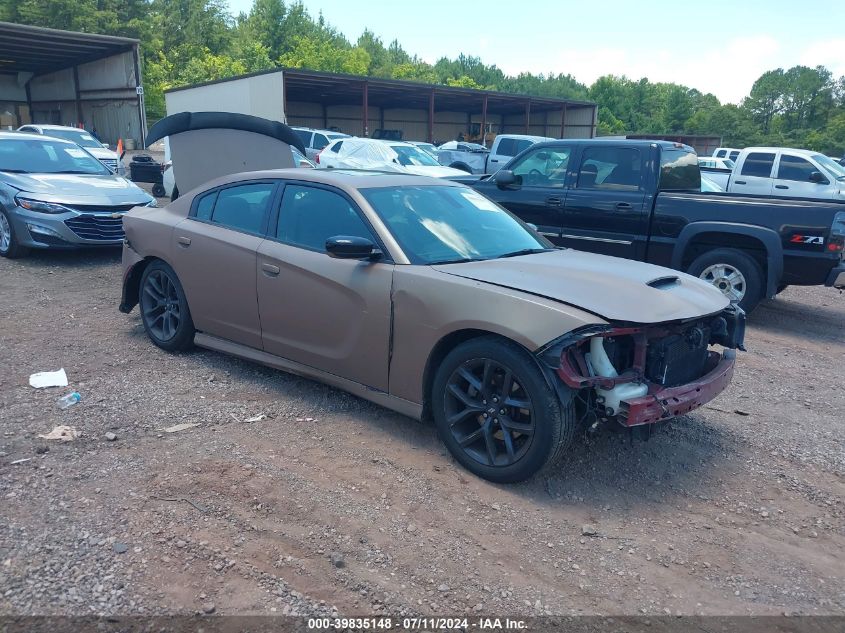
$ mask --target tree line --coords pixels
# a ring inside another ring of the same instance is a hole
[[[314,18],[298,0],[255,0],[250,11],[233,17],[224,0],[0,0],[0,20],[71,30],[135,37],[142,41],[143,73],[148,118],[155,120],[165,115],[164,91],[170,88],[280,67],[295,67],[322,71],[418,81],[433,84],[479,88],[539,96],[593,100],[599,105],[598,134],[696,134],[721,136],[727,146],[768,145],[802,147],[840,157],[845,151],[845,77],[836,78],[822,66],[770,70],[759,77],[741,104],[722,104],[716,97],[681,84],[657,82],[607,74],[588,86],[563,73],[507,75],[495,65],[486,65],[480,58],[462,54],[453,59],[444,56],[431,65],[405,50],[397,39],[387,43],[367,29],[352,43],[320,14]]]

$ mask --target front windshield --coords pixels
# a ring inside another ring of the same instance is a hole
[[[404,166],[439,166],[439,164],[433,157],[414,146],[396,145],[389,146],[398,154],[397,158],[400,164]]]
[[[19,173],[53,174],[66,173],[108,175],[112,173],[97,160],[80,147],[69,143],[40,137],[31,139],[0,139],[0,171]]]
[[[102,149],[103,145],[87,132],[82,130],[48,129],[44,130],[45,135],[56,138],[60,138],[71,141],[85,148],[91,148]]]
[[[827,156],[818,154],[812,156],[812,158],[831,173],[838,180],[845,179],[845,166],[843,166]]]
[[[534,233],[508,212],[472,189],[461,187],[428,185],[361,189],[362,193],[396,239],[413,264],[448,263],[482,259],[493,259],[526,251],[542,251],[550,248],[550,243]]]

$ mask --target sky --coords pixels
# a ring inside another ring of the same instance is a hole
[[[754,81],[765,71],[797,65],[826,66],[837,78],[845,74],[845,1],[829,0],[801,3],[790,0],[709,0],[705,2],[650,0],[646,2],[545,0],[488,1],[468,0],[304,0],[305,5],[314,18],[321,10],[327,21],[354,43],[366,27],[387,43],[396,38],[407,52],[431,63],[444,56],[454,58],[461,52],[481,58],[486,65],[494,64],[511,76],[520,72],[570,74],[587,86],[603,75],[610,74],[682,84],[716,96],[724,103],[738,103],[748,94]],[[253,0],[228,0],[233,14],[249,10]]]

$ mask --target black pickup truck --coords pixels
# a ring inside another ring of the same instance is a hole
[[[845,288],[843,249],[845,242],[845,204],[831,201],[774,198],[701,192],[700,172],[695,151],[686,145],[663,141],[582,139],[539,143],[519,154],[492,176],[458,178],[529,223],[556,245],[653,263],[684,271],[713,283],[748,312],[764,297],[772,297],[789,285],[824,285]]]

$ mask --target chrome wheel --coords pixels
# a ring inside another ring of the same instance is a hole
[[[11,227],[9,221],[4,213],[0,213],[0,252],[6,253],[10,249],[11,243]]]
[[[705,268],[700,274],[700,278],[714,285],[720,290],[734,303],[739,303],[745,296],[747,288],[747,283],[745,278],[740,270],[727,264],[715,264]]]
[[[445,404],[445,420],[453,437],[462,450],[475,461],[487,466],[499,467],[512,465],[523,457],[530,447],[535,431],[535,424],[531,401],[526,390],[508,367],[494,360],[481,358],[465,362],[454,371],[446,383]]]
[[[162,342],[170,341],[176,334],[182,318],[178,293],[174,282],[164,270],[156,270],[147,276],[141,296],[141,306],[142,316],[150,333]]]

